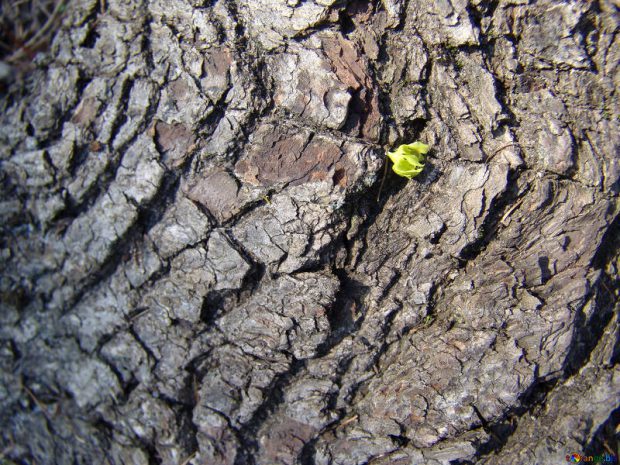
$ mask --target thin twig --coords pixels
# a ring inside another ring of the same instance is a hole
[[[48,16],[52,15],[51,14],[48,8],[49,4],[49,2],[45,3],[40,3],[42,2],[37,1],[37,6]]]
[[[195,457],[197,452],[193,452],[192,454],[181,463],[181,465],[188,465],[191,460]]]
[[[521,199],[515,204],[505,213],[500,221],[500,223],[506,226],[505,220],[523,203],[523,199]]]
[[[21,386],[31,399],[32,399],[42,412],[48,421],[51,421],[51,419],[48,412],[46,407],[42,404],[30,389],[22,382],[21,381]]]
[[[358,420],[359,416],[357,414],[345,420],[341,423],[336,426],[336,428],[341,428],[353,422]]]
[[[56,20],[61,10],[64,5],[64,1],[60,0],[56,5],[52,13],[48,18],[45,24],[40,28],[38,32],[8,58],[5,60],[8,62],[13,62],[18,60],[23,57],[27,50],[33,50],[38,45],[40,45],[40,40],[43,39]]]
[[[485,161],[489,162],[500,152],[505,149],[511,147],[515,146],[514,142],[509,144],[505,145],[494,151],[494,153]]]
[[[606,449],[608,453],[614,455],[615,453],[609,445],[607,441],[608,440],[603,440],[603,445],[605,449]]]

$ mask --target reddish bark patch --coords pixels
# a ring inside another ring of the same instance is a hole
[[[344,154],[341,148],[341,144],[322,136],[311,137],[309,132],[293,134],[287,131],[279,130],[270,125],[262,127],[257,133],[251,151],[236,164],[235,171],[242,180],[254,185],[269,186],[279,183],[298,185],[302,183],[332,179],[334,183],[343,187],[347,185],[347,181],[352,178],[356,168]]]
[[[205,56],[203,68],[207,75],[213,75],[224,76],[228,74],[232,60],[232,55],[229,49],[225,47],[210,50]]]
[[[102,151],[103,147],[102,143],[96,140],[94,141],[92,141],[89,145],[89,149],[94,152],[98,152]]]
[[[230,68],[232,64],[232,54],[230,50],[225,47],[211,49],[207,52],[204,58],[203,67],[203,71],[205,76],[203,81],[204,85],[204,90],[211,99],[216,101],[222,98],[229,86],[229,78]]]
[[[89,97],[81,101],[76,110],[71,120],[74,123],[83,127],[89,127],[94,121],[101,105],[99,101],[95,98]]]
[[[355,44],[341,35],[330,34],[321,37],[323,49],[329,60],[338,79],[354,91],[350,107],[349,117],[344,130],[355,136],[359,136],[374,141],[378,141],[381,121],[381,116],[379,111],[378,92],[373,83],[370,74],[368,61],[359,51]]]
[[[182,102],[192,97],[193,93],[192,90],[186,81],[182,79],[178,79],[169,84],[170,93],[174,100],[178,102]]]
[[[263,463],[293,463],[301,452],[305,443],[311,439],[316,433],[317,429],[311,426],[284,416],[283,420],[272,425],[267,434],[261,437],[260,441],[264,451]]]
[[[238,212],[240,203],[239,198],[239,187],[236,181],[231,175],[224,171],[218,171],[200,179],[190,190],[187,197],[197,202],[205,207],[220,221],[225,221],[231,218],[234,214]]]
[[[163,159],[165,164],[169,167],[174,167],[179,165],[189,153],[195,141],[194,133],[184,125],[180,124],[169,124],[162,122],[158,122],[155,126],[155,139],[158,146],[164,155]]]

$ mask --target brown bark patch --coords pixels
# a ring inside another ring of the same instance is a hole
[[[340,143],[336,143],[332,139],[322,136],[311,137],[309,132],[293,134],[287,131],[275,130],[273,126],[266,126],[259,130],[255,139],[255,143],[249,153],[238,162],[235,167],[235,172],[242,180],[251,184],[263,186],[270,186],[280,183],[294,185],[330,179],[337,185],[344,187],[348,185],[349,180],[354,179],[356,167],[344,154]]]
[[[239,186],[233,177],[225,171],[217,171],[199,180],[189,191],[188,197],[204,206],[220,221],[225,221],[231,218],[239,210]]]
[[[303,448],[304,444],[313,437],[317,431],[314,427],[287,417],[282,421],[275,424],[269,429],[268,433],[261,438],[261,444],[264,450],[264,454],[262,463],[293,463]]]
[[[190,151],[195,141],[195,137],[191,130],[184,125],[180,124],[169,124],[162,122],[158,122],[155,126],[155,136],[157,144],[164,155],[164,162],[171,167],[178,166],[185,158]]]
[[[81,101],[76,110],[72,118],[72,122],[83,127],[90,127],[94,121],[96,117],[100,107],[100,103],[96,98],[89,97]]]
[[[372,82],[368,61],[360,52],[357,46],[351,41],[339,35],[323,35],[321,40],[324,52],[327,56],[338,79],[354,91],[350,106],[349,118],[343,129],[353,135],[362,137],[376,142],[379,136],[381,120],[377,91]]]
[[[230,49],[223,47],[210,50],[205,56],[203,66],[204,77],[203,82],[205,92],[212,100],[217,101],[222,98],[228,88],[229,84],[230,69],[233,61]]]

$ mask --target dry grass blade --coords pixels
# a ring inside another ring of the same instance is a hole
[[[30,61],[37,52],[45,48],[50,41],[59,23],[66,4],[66,0],[0,0],[0,59],[13,64],[17,64]]]

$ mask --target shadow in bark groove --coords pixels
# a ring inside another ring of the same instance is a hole
[[[213,291],[209,291],[203,300],[200,316],[200,320],[207,326],[211,326],[228,308],[235,303],[236,292],[234,290],[226,289],[227,290]]]
[[[179,425],[178,436],[178,440],[188,454],[188,456],[192,456],[199,448],[197,437],[198,428],[193,421],[193,411],[197,404],[196,383],[196,374],[188,368],[189,373],[185,380],[185,385],[181,394],[185,401],[185,405],[179,407],[176,413],[177,421]]]
[[[287,387],[295,376],[301,372],[306,366],[306,361],[294,358],[288,370],[275,378],[266,390],[266,398],[263,402],[256,410],[248,422],[243,425],[238,431],[238,436],[240,439],[240,445],[235,460],[234,465],[255,465],[254,453],[259,449],[257,434],[261,426],[284,400],[284,392]]]
[[[335,269],[333,271],[340,281],[340,288],[337,293],[333,304],[329,310],[328,317],[331,329],[330,338],[323,344],[327,347],[332,347],[343,339],[345,336],[353,331],[358,327],[363,315],[356,322],[355,315],[369,289],[360,282],[349,276],[347,272],[343,269]],[[319,347],[318,352],[322,354],[325,350]]]
[[[537,381],[520,397],[516,407],[509,410],[502,419],[491,423],[487,423],[475,406],[472,406],[480,420],[483,428],[491,437],[488,441],[478,446],[474,461],[463,461],[455,462],[461,465],[474,465],[481,457],[489,455],[502,449],[507,443],[510,437],[516,431],[518,419],[524,415],[531,413],[533,408],[544,406],[548,393],[552,391],[559,379],[557,378],[552,378],[544,381]]]
[[[513,205],[521,194],[518,184],[519,171],[511,169],[508,173],[507,189],[495,199],[489,207],[489,211],[484,220],[480,228],[481,233],[477,239],[463,248],[459,257],[466,261],[471,261],[480,255],[495,236],[495,234],[501,225],[501,220],[506,210]]]
[[[564,372],[567,377],[575,375],[583,365],[587,363],[592,352],[598,343],[606,328],[613,317],[614,311],[619,311],[617,296],[620,292],[620,276],[610,276],[604,271],[617,254],[620,244],[620,216],[617,216],[612,223],[602,240],[598,252],[593,261],[593,267],[602,271],[601,275],[593,286],[592,295],[594,309],[593,313],[587,320],[582,307],[575,315],[573,342],[564,363]],[[617,344],[613,355],[617,360]]]
[[[615,454],[616,458],[619,456],[620,448],[620,433],[616,431],[617,425],[620,424],[620,408],[613,411],[607,421],[601,425],[594,435],[592,439],[588,444],[584,445],[584,455],[600,455],[606,452]]]

